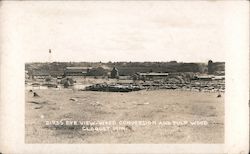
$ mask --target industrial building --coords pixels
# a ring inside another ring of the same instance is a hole
[[[83,76],[87,75],[87,74],[91,68],[89,67],[66,67],[64,71],[64,76]]]

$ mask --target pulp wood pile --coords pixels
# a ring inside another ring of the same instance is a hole
[[[224,92],[225,88],[225,86],[224,82],[215,82],[209,81],[205,82],[201,81],[197,81],[193,82],[194,81],[187,83],[174,83],[154,82],[148,82],[133,84],[135,83],[127,84],[108,84],[104,83],[100,84],[96,84],[86,87],[85,91],[86,90],[95,91],[117,92],[128,92],[142,90],[144,89],[149,90],[160,89],[185,90],[199,91],[218,92]]]
[[[104,84],[96,84],[86,87],[86,90],[94,91],[98,91],[113,92],[125,92],[138,91],[146,88],[144,88],[144,87],[136,85],[129,85],[113,84],[108,84],[102,83]]]

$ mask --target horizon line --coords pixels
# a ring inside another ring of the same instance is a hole
[[[169,61],[51,61],[53,62],[45,61],[31,61],[27,62],[27,61],[24,63],[79,63],[83,62],[88,63],[108,63],[112,62],[110,63],[124,62],[128,63],[132,62],[130,63],[135,63],[140,62],[138,63],[150,62],[148,63],[161,62],[165,63],[169,62],[184,63],[208,63],[209,59],[208,61],[182,61],[171,60]],[[211,60],[214,62],[224,62],[225,64],[225,61],[217,61]]]

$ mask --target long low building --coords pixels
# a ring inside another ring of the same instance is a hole
[[[30,72],[30,76],[28,73],[29,78],[31,76],[36,79],[43,79],[49,76],[53,77],[58,78],[58,79],[63,78],[64,74],[64,71],[63,70],[55,71],[46,71],[38,70],[34,70],[34,72],[33,70],[31,74]]]
[[[153,77],[157,76],[160,77],[164,77],[170,75],[167,73],[160,73],[150,72],[148,73],[138,73],[138,75],[148,77]]]
[[[147,73],[137,73],[137,75],[138,75],[140,79],[161,79],[166,77],[170,74],[166,73],[159,73],[153,72],[149,72]]]
[[[64,75],[67,76],[84,76],[88,73],[91,68],[89,67],[66,67],[64,71]]]
[[[49,76],[50,75],[48,71],[44,72],[46,71],[38,71],[36,70],[31,73],[31,78],[38,79],[43,79]]]
[[[221,76],[207,75],[202,75],[198,76],[199,75],[195,76],[192,80],[201,80],[205,81],[218,80],[225,80],[225,76]]]

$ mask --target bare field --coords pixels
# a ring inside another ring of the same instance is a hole
[[[48,89],[44,90],[35,90],[41,97],[33,97],[33,93],[26,90],[25,115],[25,129],[26,133],[25,140],[26,143],[113,143],[202,143],[224,143],[224,96],[217,98],[217,93],[198,92],[171,90],[157,90],[147,91],[145,90],[127,93],[111,92],[76,91],[64,89],[59,90]],[[126,124],[120,126],[126,130],[98,131],[84,131],[80,125],[68,127],[51,125],[46,125],[47,122],[63,120],[73,121],[116,121],[117,123],[121,121],[157,121],[156,125],[132,125]],[[206,121],[207,125],[192,125],[196,121]],[[164,121],[171,122],[171,125],[159,125]],[[188,124],[182,125],[183,121],[188,122]]]

